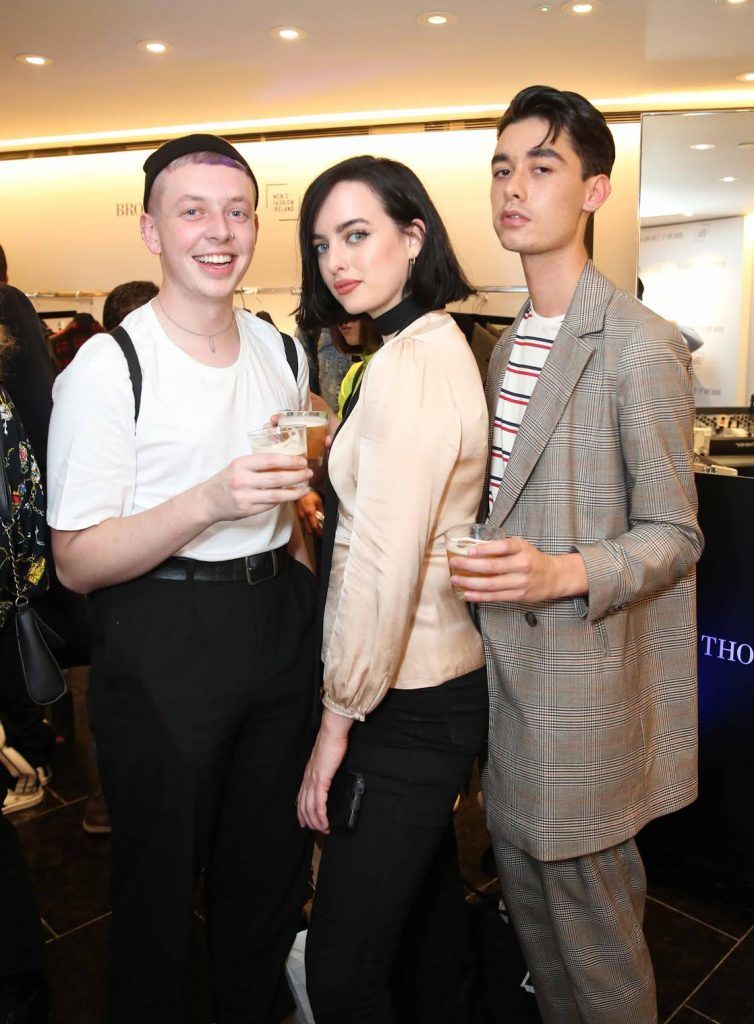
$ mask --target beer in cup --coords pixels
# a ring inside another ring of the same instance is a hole
[[[306,430],[302,425],[280,425],[267,427],[251,432],[247,436],[252,454],[272,454],[298,456],[306,456],[307,450]],[[290,486],[304,489],[308,488],[308,480]]]
[[[314,469],[321,466],[324,457],[325,441],[329,427],[329,418],[327,413],[323,411],[302,410],[302,411],[282,410],[276,414],[278,425],[283,426],[299,426],[304,428],[306,433],[307,458],[309,468]]]
[[[453,527],[444,533],[448,562],[452,556],[466,556],[471,548],[477,548],[484,555],[484,546],[494,541],[505,539],[507,535],[504,529],[491,524],[471,523]],[[451,574],[460,577],[474,576],[479,574],[458,569],[454,570],[449,567]],[[454,585],[452,590],[459,599],[464,600],[465,591]]]

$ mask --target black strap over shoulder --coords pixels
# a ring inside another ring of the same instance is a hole
[[[121,326],[117,326],[110,333],[122,351],[127,363],[134,396],[134,423],[138,421],[141,401],[142,385],[142,370],[132,341],[127,331]]]
[[[281,332],[285,353],[286,359],[290,367],[296,382],[298,381],[298,355],[294,340],[291,336]]]
[[[134,421],[137,423],[140,409],[142,386],[142,370],[132,341],[128,333],[121,325],[113,329],[110,333],[122,351],[128,366],[134,397]],[[295,380],[298,380],[298,354],[293,338],[286,334],[282,334],[285,356]]]

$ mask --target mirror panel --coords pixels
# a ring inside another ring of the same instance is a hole
[[[640,206],[640,235],[637,292],[648,306],[679,325],[693,354],[696,405],[700,408],[747,407],[754,389],[754,321],[752,317],[752,294],[754,290],[754,109],[642,115]]]

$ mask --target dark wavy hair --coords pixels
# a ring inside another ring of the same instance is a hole
[[[513,99],[497,125],[498,138],[508,126],[530,118],[538,118],[547,122],[550,129],[545,141],[556,141],[561,132],[565,132],[581,162],[584,180],[598,174],[610,175],[615,158],[615,143],[604,117],[587,99],[578,93],[559,90],[550,86],[534,85],[521,90]]]
[[[388,216],[401,228],[407,228],[415,218],[424,222],[426,231],[422,249],[416,259],[410,281],[410,292],[417,302],[431,309],[441,308],[448,303],[465,299],[474,292],[459,264],[442,221],[426,190],[414,172],[404,164],[388,159],[365,155],[347,159],[324,171],[309,186],[303,198],[299,221],[299,240],[302,264],[301,298],[296,313],[297,322],[305,330],[329,326],[353,318],[333,296],[323,281],[313,243],[315,221],[324,202],[333,188],[341,182],[356,181],[368,185],[380,200]]]

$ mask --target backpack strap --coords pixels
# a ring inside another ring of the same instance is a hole
[[[298,353],[295,344],[294,339],[290,336],[281,332],[281,336],[283,343],[286,359],[292,372],[295,381],[298,383]]]
[[[133,420],[137,423],[140,409],[143,376],[139,361],[132,341],[128,333],[121,325],[113,329],[110,333],[122,351],[127,363],[133,391],[135,412]],[[281,334],[286,359],[296,382],[298,378],[298,354],[293,338],[286,334]]]
[[[117,326],[110,333],[122,351],[127,363],[134,397],[134,424],[138,421],[141,401],[142,385],[142,370],[132,341],[127,331],[121,326]]]

